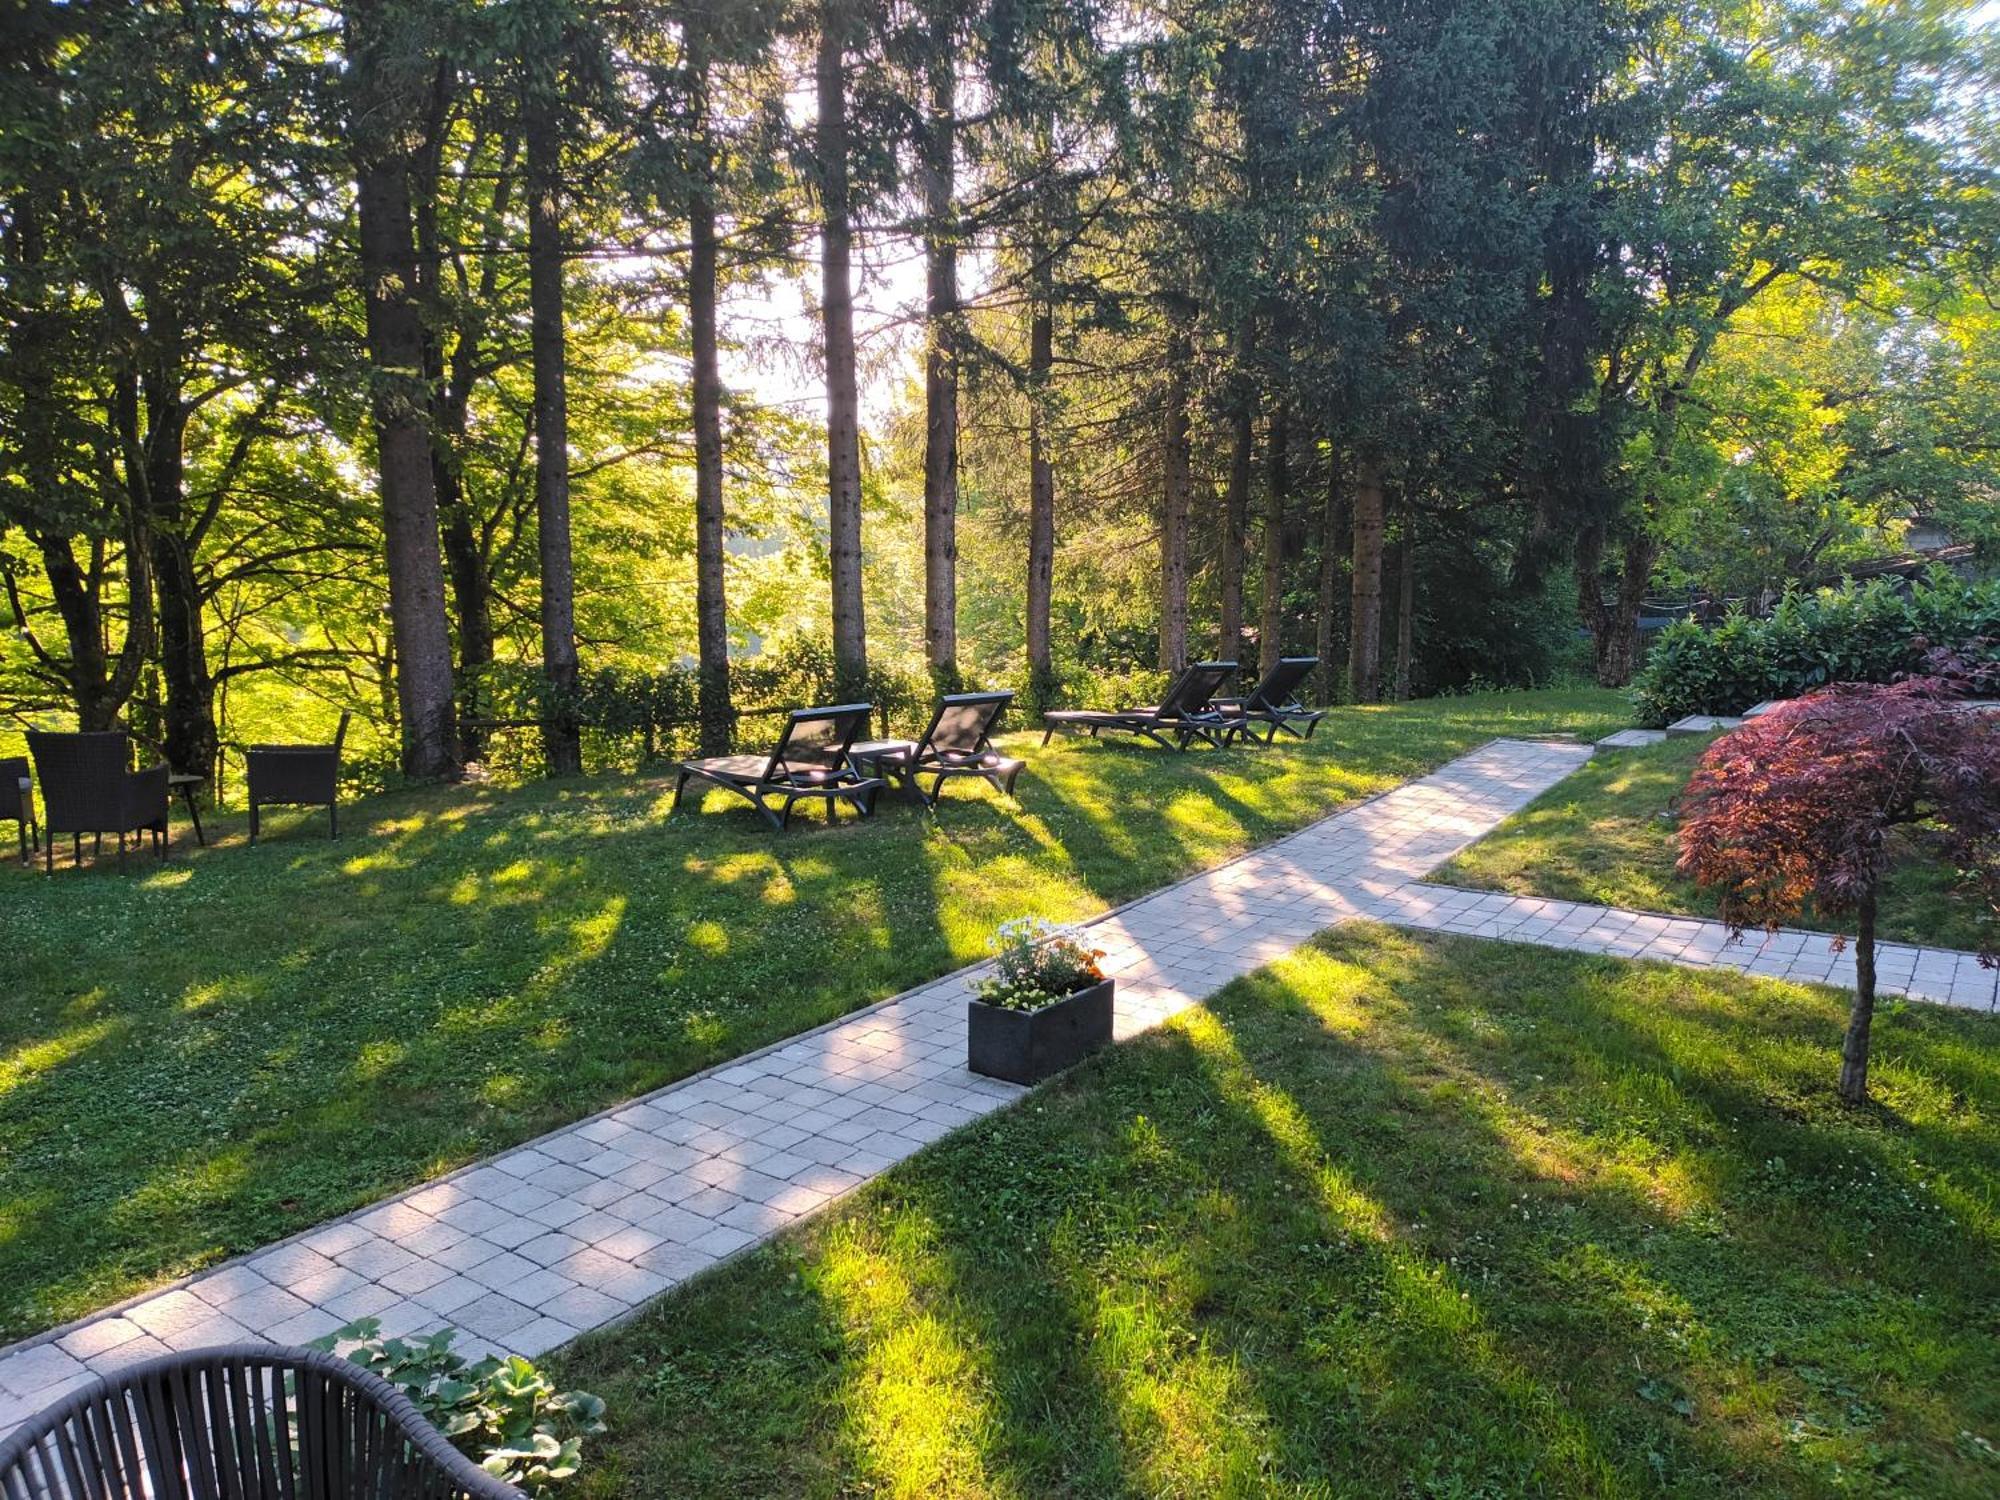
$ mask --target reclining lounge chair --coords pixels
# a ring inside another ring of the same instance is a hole
[[[1188,665],[1173,682],[1159,705],[1114,711],[1086,710],[1055,710],[1044,714],[1045,746],[1057,728],[1084,730],[1094,737],[1103,732],[1126,733],[1146,738],[1165,747],[1185,751],[1195,738],[1220,748],[1226,721],[1212,706],[1214,695],[1237,670],[1235,661],[1207,661]]]
[[[1025,762],[1001,756],[989,742],[995,725],[1014,696],[1011,691],[948,694],[941,699],[925,734],[916,742],[897,740],[869,742],[852,746],[848,755],[859,772],[897,782],[917,795],[928,808],[935,808],[946,780],[968,776],[982,778],[1009,795]],[[933,778],[927,795],[919,783],[921,777]]]
[[[1277,665],[1244,699],[1215,699],[1215,707],[1229,722],[1224,738],[1257,737],[1258,726],[1267,726],[1262,743],[1271,744],[1281,730],[1303,740],[1309,740],[1326,711],[1308,709],[1294,697],[1299,687],[1319,665],[1318,657],[1282,658]]]
[[[770,755],[742,754],[681,761],[671,811],[678,809],[688,780],[698,778],[743,795],[777,831],[787,827],[793,807],[799,800],[818,799],[826,802],[829,819],[834,818],[837,802],[849,801],[863,817],[872,813],[884,780],[859,775],[850,762],[848,753],[857,735],[865,730],[874,707],[865,703],[792,710]]]

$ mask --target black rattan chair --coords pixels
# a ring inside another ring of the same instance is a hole
[[[22,863],[30,863],[31,852],[40,850],[39,829],[35,815],[30,764],[26,757],[0,758],[0,821],[16,821]]]
[[[1309,740],[1326,711],[1308,709],[1293,696],[1319,664],[1318,656],[1284,658],[1242,699],[1216,698],[1214,707],[1229,721],[1224,738],[1256,738],[1259,726],[1266,728],[1263,743],[1273,743],[1281,730],[1303,740]]]
[[[343,711],[331,745],[253,745],[245,748],[251,843],[259,838],[261,807],[273,805],[325,806],[329,813],[329,838],[337,837],[337,801],[342,746],[351,715]]]
[[[1058,728],[1087,731],[1093,738],[1104,732],[1125,733],[1150,740],[1165,747],[1185,751],[1195,738],[1219,748],[1226,723],[1212,705],[1216,692],[1238,670],[1235,661],[1198,662],[1184,669],[1171,685],[1159,705],[1112,711],[1088,710],[1058,710],[1044,713],[1044,746]]]
[[[705,780],[746,797],[776,830],[784,830],[796,802],[809,799],[824,800],[830,821],[839,802],[847,801],[864,817],[873,813],[876,798],[886,783],[878,777],[861,777],[849,760],[849,749],[866,727],[874,706],[863,703],[791,711],[774,749],[768,756],[744,754],[680,761],[671,811],[677,810],[689,779]],[[769,805],[772,800],[781,804],[777,812]]]
[[[331,1354],[267,1345],[242,1344],[158,1357],[101,1377],[35,1417],[0,1445],[0,1500],[403,1500],[526,1500],[521,1491],[489,1475],[450,1445],[404,1394],[373,1373]]]
[[[1025,762],[1000,755],[990,743],[990,735],[1015,694],[1006,691],[944,695],[924,735],[917,741],[877,741],[851,746],[850,758],[862,775],[873,774],[903,784],[929,807],[935,807],[947,779],[970,776],[982,778],[1009,795]],[[924,793],[919,783],[922,777],[933,777],[929,794]]]
[[[81,864],[81,836],[91,834],[99,853],[105,833],[117,834],[121,869],[127,834],[149,832],[156,852],[163,859],[168,851],[168,765],[161,763],[136,772],[130,770],[130,741],[123,731],[65,733],[30,731],[26,737],[41,790],[45,816],[43,829],[46,867],[52,875],[56,834],[71,834],[75,862]]]

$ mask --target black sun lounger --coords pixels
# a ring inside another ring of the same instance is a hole
[[[824,800],[832,820],[838,801],[849,801],[863,817],[872,813],[884,780],[859,776],[848,759],[850,746],[867,725],[874,706],[865,703],[793,710],[770,755],[733,755],[681,761],[671,811],[678,808],[687,781],[696,777],[739,793],[757,807],[774,829],[785,829],[795,803],[808,799]]]
[[[1258,726],[1268,726],[1262,742],[1273,743],[1280,730],[1307,741],[1326,711],[1309,709],[1295,699],[1296,691],[1319,665],[1319,657],[1282,658],[1274,669],[1243,699],[1217,699],[1214,706],[1228,722],[1224,738],[1257,737]]]
[[[989,742],[995,725],[1015,695],[1010,690],[947,695],[942,697],[927,730],[919,741],[890,740],[853,745],[848,756],[859,771],[901,783],[934,809],[947,779],[970,776],[982,778],[1009,795],[1025,762],[1001,756]],[[920,778],[933,778],[928,794],[921,789]]]
[[[1234,661],[1210,661],[1191,664],[1175,679],[1159,705],[1115,711],[1081,710],[1055,710],[1044,714],[1044,746],[1058,727],[1085,731],[1094,737],[1103,732],[1126,733],[1147,738],[1163,746],[1184,751],[1195,738],[1219,747],[1227,721],[1212,707],[1215,692],[1238,670]]]

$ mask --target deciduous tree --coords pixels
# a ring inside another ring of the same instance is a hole
[[[1839,685],[1790,702],[1724,736],[1706,751],[1683,796],[1679,868],[1718,894],[1720,914],[1738,935],[1748,926],[1774,927],[1810,904],[1820,916],[1854,918],[1857,989],[1842,1049],[1839,1092],[1851,1104],[1867,1098],[1871,1029],[1876,997],[1876,913],[1879,884],[1899,849],[1898,830],[1916,829],[1928,856],[1959,872],[2000,913],[2000,722],[1959,702],[1966,683],[1963,671],[1947,660],[1948,675],[1925,676],[1890,685]],[[1981,960],[1992,962],[1993,942]]]

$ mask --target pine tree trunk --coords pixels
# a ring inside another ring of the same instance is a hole
[[[1254,429],[1259,398],[1250,370],[1254,354],[1254,333],[1250,318],[1246,316],[1236,332],[1234,355],[1237,387],[1229,414],[1231,447],[1229,472],[1226,479],[1219,556],[1219,605],[1218,660],[1238,660],[1241,652],[1246,531],[1254,462]]]
[[[1236,660],[1241,650],[1243,619],[1244,542],[1253,465],[1255,399],[1247,393],[1230,413],[1231,445],[1230,466],[1225,486],[1219,558],[1219,596],[1218,660]]]
[[[1857,908],[1856,965],[1856,994],[1843,1044],[1839,1084],[1840,1095],[1847,1103],[1859,1105],[1867,1101],[1872,1018],[1876,991],[1876,957],[1875,946],[1876,902],[1874,890],[1870,889]]]
[[[1158,664],[1162,670],[1176,672],[1186,665],[1188,637],[1188,587],[1187,538],[1191,484],[1189,405],[1189,365],[1192,358],[1190,313],[1185,303],[1176,297],[1168,309],[1167,365],[1162,428],[1163,499],[1161,525],[1159,651]]]
[[[1030,676],[1030,695],[1036,707],[1047,707],[1053,695],[1054,677],[1051,636],[1052,581],[1055,540],[1055,483],[1047,427],[1053,364],[1052,274],[1045,245],[1039,239],[1032,245],[1034,301],[1031,315],[1028,394],[1029,402],[1030,491],[1026,600],[1026,647]]]
[[[555,117],[557,84],[551,60],[528,59],[531,83],[524,101],[529,230],[530,327],[536,455],[535,482],[543,671],[552,701],[545,711],[542,733],[547,770],[556,776],[581,771],[580,732],[576,716],[579,664],[576,646],[567,410],[560,124]]]
[[[1350,700],[1357,702],[1374,702],[1380,698],[1380,646],[1383,546],[1385,518],[1381,465],[1377,459],[1363,459],[1357,472],[1352,499],[1352,568],[1348,675]]]
[[[1339,480],[1338,453],[1329,447],[1327,486],[1321,513],[1320,544],[1315,651],[1320,663],[1317,673],[1320,702],[1333,702],[1337,695],[1340,673],[1335,651],[1337,606],[1339,597],[1339,563],[1345,551],[1346,527],[1344,492]]]
[[[710,133],[706,39],[699,10],[691,15],[685,32],[700,180],[690,196],[689,310],[693,365],[692,410],[695,445],[696,557],[700,746],[704,756],[728,753],[733,737],[733,710],[730,693],[725,571],[726,514],[723,491],[723,451],[720,418],[721,392],[717,320],[718,280],[714,166]]]
[[[851,235],[844,56],[845,11],[836,0],[824,0],[816,62],[817,111],[816,154],[821,177],[822,291],[829,481],[829,543],[834,659],[842,695],[864,692],[867,673],[861,549],[861,490],[858,401],[850,272]]]
[[[1285,553],[1284,531],[1289,500],[1289,431],[1283,406],[1273,412],[1268,437],[1269,449],[1263,531],[1262,592],[1259,632],[1259,672],[1266,675],[1275,670],[1283,652]]]
[[[483,308],[491,302],[497,279],[497,257],[487,257],[476,294],[466,299],[449,360],[444,341],[447,330],[429,319],[424,324],[424,374],[431,408],[433,485],[439,513],[443,563],[457,638],[460,755],[468,764],[485,758],[487,732],[473,721],[488,710],[479,697],[495,655],[495,629],[492,616],[493,585],[487,552],[461,480],[472,389],[482,357]],[[426,298],[435,299],[444,284],[444,252],[438,224],[439,183],[445,126],[456,81],[452,67],[441,63],[434,76],[429,123],[431,132],[412,177],[420,284]],[[509,141],[482,230],[485,240],[497,240],[504,223],[515,147]]]
[[[163,717],[166,757],[174,770],[214,777],[219,746],[214,681],[208,662],[202,616],[203,595],[193,567],[197,544],[186,510],[184,447],[186,413],[178,391],[163,390],[164,381],[155,381],[146,398],[147,426],[145,438],[146,488],[156,612],[158,661],[165,698]]]
[[[955,211],[955,61],[950,49],[949,27],[941,22],[930,67],[929,117],[925,126],[922,174],[925,203],[925,246],[927,273],[926,430],[924,469],[926,659],[936,681],[947,691],[956,689],[956,520],[959,456],[958,421],[959,380],[957,322],[959,316]]]
[[[1407,513],[1404,521],[1405,533],[1398,546],[1398,565],[1399,579],[1394,691],[1395,702],[1407,702],[1411,696],[1414,614],[1415,546]]]
[[[457,773],[451,644],[446,616],[423,360],[422,318],[414,296],[417,278],[408,153],[416,122],[408,92],[397,86],[394,63],[383,54],[392,45],[380,0],[350,0],[346,13],[352,90],[350,134],[356,165],[359,260],[369,353],[374,372],[373,399],[404,773],[415,778],[451,777]]]
[[[460,427],[455,441],[450,429],[441,431],[433,453],[433,479],[439,503],[444,564],[450,584],[452,614],[456,624],[461,685],[472,699],[495,655],[495,630],[492,614],[492,586],[487,560],[465,498],[455,458],[443,451],[463,441],[465,431]],[[486,748],[486,733],[475,726],[461,725],[461,752],[468,761],[480,760]],[[467,705],[473,714],[482,710],[475,700]]]

